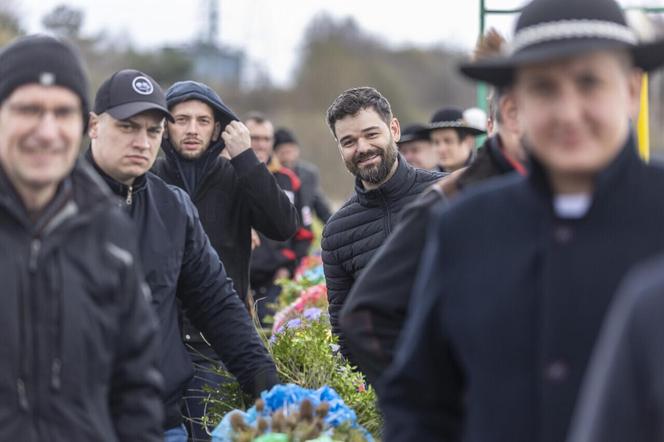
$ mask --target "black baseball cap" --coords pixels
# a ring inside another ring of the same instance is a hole
[[[168,110],[164,93],[158,83],[148,75],[137,70],[125,69],[115,73],[101,84],[95,99],[94,112],[99,115],[107,111],[114,119],[124,120],[143,112],[151,110],[160,111],[169,121],[175,121]]]

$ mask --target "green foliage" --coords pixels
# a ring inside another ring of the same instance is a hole
[[[260,332],[274,361],[281,380],[285,383],[292,383],[306,388],[317,389],[327,384],[338,393],[349,407],[355,410],[359,423],[375,436],[379,435],[382,424],[382,420],[377,407],[375,391],[371,387],[367,387],[363,376],[352,367],[338,352],[337,337],[332,334],[328,316],[324,314],[317,319],[311,320],[300,318],[300,325],[284,326],[282,331],[268,340],[266,335]],[[212,394],[209,407],[208,420],[213,423],[218,423],[226,412],[233,408],[246,409],[246,402],[229,386],[223,386],[220,390]],[[295,284],[290,287],[294,291]]]

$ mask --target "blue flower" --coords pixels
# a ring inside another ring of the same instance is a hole
[[[320,308],[312,307],[305,310],[304,310],[303,314],[304,318],[305,318],[310,321],[315,321],[319,319],[322,313]]]
[[[298,409],[301,402],[305,399],[309,400],[315,408],[322,402],[327,402],[330,410],[325,418],[325,425],[334,428],[344,423],[350,424],[351,428],[355,428],[362,432],[368,442],[373,442],[372,436],[362,427],[358,424],[355,412],[347,406],[336,392],[328,386],[324,386],[315,391],[292,384],[274,386],[270,391],[261,392],[261,398],[264,402],[264,409],[262,415],[265,417],[282,408]],[[233,412],[227,414],[213,433],[213,442],[230,442],[232,438],[232,430],[230,426],[230,417]],[[246,423],[252,425],[258,420],[258,413],[254,406],[243,414]]]
[[[285,326],[288,329],[294,329],[299,328],[302,324],[301,320],[296,318],[288,321]]]

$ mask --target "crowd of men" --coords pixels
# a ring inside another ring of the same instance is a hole
[[[643,74],[664,64],[664,40],[640,43],[615,0],[534,0],[523,9],[508,49],[501,43],[491,50],[479,46],[475,58],[459,67],[466,77],[492,85],[487,126],[456,106],[440,107],[428,122],[401,127],[386,96],[369,86],[347,89],[332,102],[325,117],[344,164],[355,178],[354,193],[334,213],[321,190],[316,166],[301,159],[297,135],[256,111],[241,120],[210,86],[185,78],[165,90],[147,73],[124,68],[106,79],[89,102],[84,63],[73,46],[51,36],[19,37],[0,52],[0,272],[4,286],[0,330],[5,337],[0,364],[0,439],[16,441],[197,441],[211,438],[200,422],[205,413],[206,388],[228,381],[212,369],[223,365],[236,379],[250,398],[280,382],[275,365],[257,333],[253,319],[264,320],[280,291],[276,279],[291,277],[299,261],[310,252],[314,216],[324,224],[321,245],[332,330],[339,340],[341,354],[360,370],[377,391],[384,418],[384,441],[656,442],[664,439],[664,266],[664,167],[644,163],[637,153],[634,131]],[[79,156],[83,134],[91,141]]]

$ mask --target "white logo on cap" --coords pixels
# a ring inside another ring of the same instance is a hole
[[[150,80],[144,76],[138,76],[133,79],[132,83],[132,87],[134,91],[142,95],[151,95],[154,89],[152,84]]]
[[[39,77],[39,83],[45,86],[50,86],[54,84],[55,82],[55,74],[51,72],[42,72]]]

